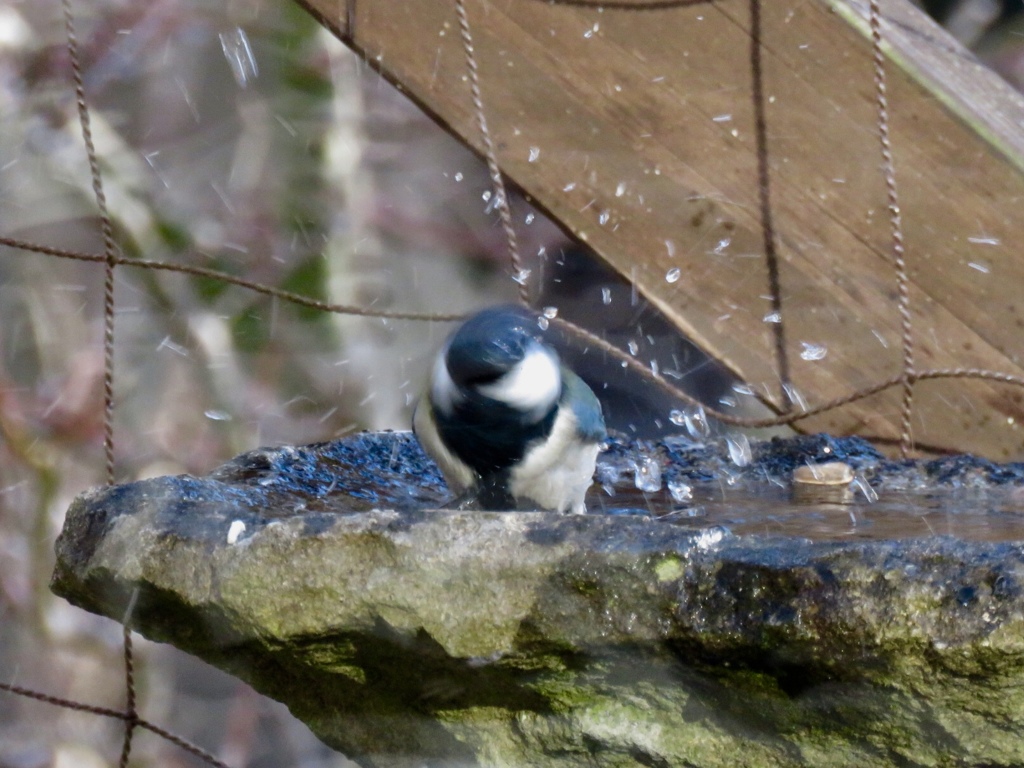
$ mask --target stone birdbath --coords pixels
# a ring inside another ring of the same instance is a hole
[[[443,510],[447,495],[436,469],[408,433],[368,433],[334,442],[251,451],[202,477],[164,477],[87,491],[73,502],[58,542],[53,591],[86,610],[119,619],[134,599],[131,627],[148,638],[173,644],[239,677],[287,706],[324,741],[366,766],[1007,766],[1024,764],[1024,468],[962,456],[927,462],[889,462],[862,440],[811,436],[760,443],[694,442],[682,437],[636,443],[613,441],[601,460],[587,515]],[[825,495],[794,493],[794,472],[813,485],[821,464],[842,463]]]

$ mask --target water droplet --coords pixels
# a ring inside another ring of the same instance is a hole
[[[808,342],[801,342],[802,349],[799,356],[806,361],[815,361],[820,360],[826,357],[828,351],[825,345]]]
[[[978,262],[967,262],[969,267],[978,271],[984,274],[988,274],[990,272],[990,268],[986,265]]]
[[[715,526],[701,530],[694,542],[695,546],[699,549],[706,550],[720,543],[728,531],[723,526]]]
[[[967,238],[968,242],[974,244],[999,245],[1001,242],[999,238],[988,236],[974,236]]]
[[[537,320],[538,327],[543,331],[548,330],[549,326],[549,319],[544,316],[540,316]]]
[[[669,269],[666,273],[665,278],[666,282],[670,283],[674,283],[678,281],[681,275],[681,271],[679,267],[674,267]]]
[[[553,319],[557,317],[558,313],[558,307],[548,306],[543,309],[542,313],[545,318],[549,319]]]
[[[602,303],[605,305],[609,305],[612,300],[612,293],[610,287],[602,287],[601,291],[602,293]]]
[[[621,197],[624,195],[626,188],[625,182],[619,182],[616,188],[615,193],[615,197]]]
[[[797,405],[802,410],[807,411],[807,404],[801,393],[791,384],[787,383],[782,386],[791,401]]]
[[[464,176],[462,172],[457,172],[454,174],[454,178],[456,182],[461,182],[464,178]]]
[[[670,410],[669,419],[673,424],[680,426],[684,426],[686,422],[685,421],[685,415],[682,410],[676,409]]]
[[[634,356],[638,354],[639,348],[638,343],[634,340],[630,340],[627,345],[629,350],[630,354]]]
[[[208,410],[203,413],[208,419],[218,421],[229,421],[232,417],[230,413],[218,410]]]
[[[734,433],[726,436],[726,441],[729,453],[730,459],[737,467],[744,467],[749,465],[752,460],[752,454],[749,440],[745,433]]]
[[[240,27],[236,27],[232,32],[218,34],[224,56],[228,62],[237,84],[243,88],[247,86],[248,82],[258,76],[258,67],[246,33]]]
[[[694,439],[698,440],[706,438],[710,433],[710,426],[705,412],[703,406],[697,406],[696,410],[684,412],[684,421],[687,432]]]
[[[773,323],[777,324],[782,322],[781,312],[772,312],[767,314],[763,318],[763,322],[768,323]]]
[[[521,285],[525,285],[530,277],[531,271],[532,270],[524,268],[517,271],[519,272],[512,277],[514,281]]]
[[[731,238],[726,237],[722,239],[718,242],[712,252],[716,255],[723,255],[725,251],[731,243]]]
[[[574,182],[568,182],[563,188],[563,192],[569,192],[575,189],[576,187],[576,183]]]
[[[536,218],[534,212],[529,212],[531,213],[527,213],[524,219],[525,223],[528,225],[532,224]]]
[[[719,123],[728,122],[732,120],[732,114],[722,114],[713,117],[712,120]]]
[[[871,504],[877,502],[879,497],[877,492],[868,482],[862,474],[858,474],[854,478],[851,484],[852,488],[862,493],[867,503]]]
[[[486,202],[491,200],[492,194],[491,190],[485,190],[482,194],[482,200]]]
[[[634,481],[637,489],[644,492],[656,492],[662,489],[662,472],[660,464],[651,456],[642,456],[631,462],[634,472]]]
[[[610,213],[606,209],[599,214],[599,222],[602,226],[607,224],[610,218]]]
[[[664,242],[666,247],[667,253],[670,258],[676,256],[676,247],[673,240],[667,239]]]
[[[692,491],[692,487],[681,479],[674,478],[668,481],[667,486],[670,494],[675,502],[683,502],[691,500],[693,496]]]
[[[528,162],[534,163],[539,157],[540,153],[540,147],[529,147]]]

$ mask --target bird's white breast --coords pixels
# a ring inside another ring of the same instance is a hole
[[[541,508],[580,514],[585,512],[584,497],[592,482],[597,456],[600,450],[599,444],[579,441],[575,415],[567,408],[560,408],[548,438],[531,448],[510,473],[509,490],[516,499],[529,499]]]

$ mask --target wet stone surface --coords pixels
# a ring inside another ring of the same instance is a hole
[[[120,619],[135,590],[134,628],[222,667],[285,703],[325,741],[366,765],[667,766],[1024,765],[1024,466],[958,456],[924,463],[888,461],[862,440],[811,436],[742,446],[669,438],[644,444],[613,441],[601,459],[585,517],[526,511],[490,513],[437,509],[449,499],[436,469],[408,433],[380,433],[311,446],[256,450],[202,477],[164,477],[84,493],[71,505],[58,545],[53,590],[87,610]],[[790,486],[794,468],[829,462],[847,463],[855,477],[845,504],[793,499]]]

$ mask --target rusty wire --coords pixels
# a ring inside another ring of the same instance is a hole
[[[890,223],[892,257],[898,285],[898,310],[901,321],[902,371],[902,392],[900,438],[900,451],[903,458],[907,457],[913,445],[911,423],[915,374],[913,324],[910,310],[909,279],[905,255],[905,247],[894,160],[891,143],[885,60],[881,27],[881,10],[878,0],[869,0],[869,25],[871,34],[878,130]]]
[[[633,356],[595,333],[557,316],[551,322],[577,338],[607,354],[683,403],[704,408],[708,415],[727,425],[751,429],[794,424],[802,420],[852,403],[894,387],[903,381],[903,373],[807,409],[759,419],[734,416],[705,405]],[[247,280],[215,270],[174,263],[118,257],[116,263],[120,265],[194,275],[219,280],[298,305],[334,313],[412,321],[450,322],[465,319],[466,314],[439,314],[392,312],[324,302],[271,286]],[[949,378],[985,380],[1024,388],[1024,377],[985,369],[963,367],[916,370],[911,382]],[[24,251],[81,261],[103,262],[102,255],[52,247],[0,235],[0,244]],[[763,397],[763,401],[771,408],[771,402]]]
[[[77,110],[99,217],[104,250],[103,353],[103,424],[106,485],[113,485],[115,480],[113,415],[114,409],[114,331],[115,307],[114,282],[117,250],[112,219],[109,212],[91,128],[90,114],[86,99],[73,12],[71,0],[62,0],[67,50],[71,67]],[[122,638],[126,695],[125,730],[118,768],[127,768],[137,721],[133,647],[130,628],[127,619],[122,623]]]
[[[871,0],[869,6],[879,134],[892,236],[892,249],[899,287],[899,306],[903,335],[903,364],[900,373],[886,380],[801,411],[789,411],[763,419],[740,418],[706,407],[631,355],[597,335],[559,317],[552,321],[569,333],[607,353],[681,401],[695,407],[705,407],[707,414],[725,424],[746,429],[792,424],[901,385],[903,392],[900,450],[905,456],[913,445],[910,424],[914,383],[932,379],[980,379],[1024,388],[1024,377],[974,367],[915,370],[913,334],[909,304],[909,285],[895,171],[891,147],[879,0]],[[30,253],[104,264],[104,449],[107,483],[114,481],[113,387],[114,315],[114,267],[130,267],[173,272],[217,280],[295,304],[327,312],[412,321],[452,321],[464,318],[461,314],[396,312],[328,303],[212,269],[160,261],[128,258],[118,252],[91,130],[70,0],[62,0],[76,102],[99,215],[103,254],[81,252],[0,236],[0,245]],[[46,694],[26,687],[0,682],[0,690],[60,707],[125,721],[126,730],[119,765],[125,768],[130,757],[132,734],[136,728],[146,729],[213,766],[227,768],[226,764],[187,740],[143,718],[137,713],[130,621],[133,598],[123,618],[126,707],[122,710],[97,706]],[[509,251],[510,260],[524,304],[529,296],[502,174],[486,120],[470,26],[463,0],[455,0],[477,121]],[[759,35],[752,40],[751,61],[759,157],[758,176],[766,256],[775,252],[771,215]],[[705,4],[711,0],[656,0],[634,3],[623,0],[545,0],[548,4],[636,11],[663,10]],[[781,380],[788,378],[783,335],[775,337]],[[773,301],[781,305],[777,265],[773,272],[769,258],[769,276]],[[754,23],[759,19],[761,0],[750,0]]]
[[[487,122],[479,79],[478,64],[476,59],[470,24],[464,0],[455,0],[455,9],[458,20],[466,64],[471,96],[489,173],[494,188],[493,193],[506,239],[509,259],[514,279],[517,284],[520,302],[524,305],[529,305],[529,290],[528,273],[523,267],[511,214],[511,207],[501,169]]]
[[[131,715],[127,712],[111,708],[87,704],[66,698],[49,695],[23,686],[0,682],[0,690],[30,699],[67,709],[131,723],[135,727],[147,730],[188,752],[217,768],[231,768],[229,766],[186,739],[135,714]]]

